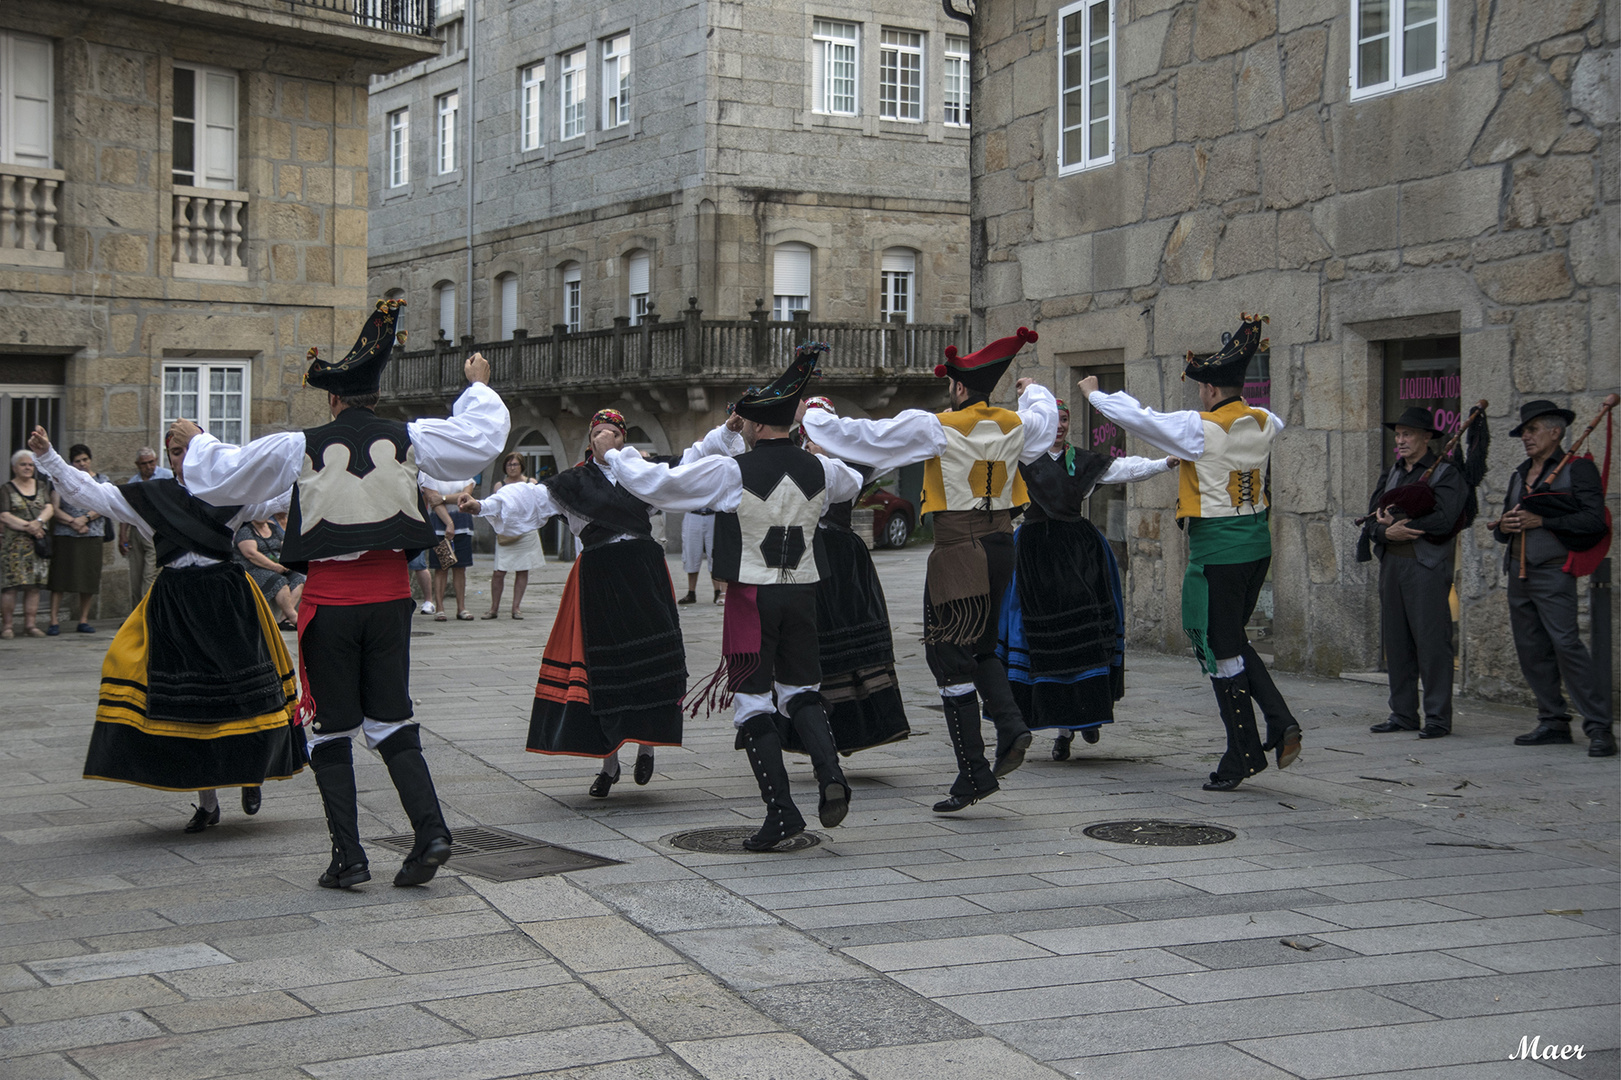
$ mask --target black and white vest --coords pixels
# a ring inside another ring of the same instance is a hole
[[[434,545],[435,539],[417,483],[418,466],[406,423],[378,417],[368,409],[348,408],[326,425],[305,431],[306,448],[300,477],[293,491],[282,561],[286,565],[299,568],[310,561],[374,550],[403,549],[410,555]]]
[[[735,458],[742,475],[743,494],[736,513],[716,513],[713,571],[718,579],[752,585],[811,584],[819,581],[811,544],[823,509],[826,474],[819,458],[783,439],[757,441],[754,449]]]

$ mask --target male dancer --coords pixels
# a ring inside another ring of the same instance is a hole
[[[934,804],[935,813],[956,812],[999,790],[998,780],[1020,766],[1032,740],[996,653],[999,611],[1013,567],[1012,509],[1028,502],[1018,466],[1042,458],[1055,439],[1056,402],[1050,391],[1028,379],[1017,380],[1018,412],[991,406],[987,400],[1018,349],[1038,336],[1024,327],[963,358],[951,347],[935,375],[950,378],[951,409],[938,414],[908,409],[888,421],[839,418],[818,409],[805,414],[806,437],[833,456],[871,466],[876,474],[921,461],[925,463],[922,513],[934,515],[935,546],[928,563],[925,584],[925,656],[939,686],[959,771],[946,799]],[[981,698],[998,732],[994,769],[986,760],[981,731]]]
[[[511,426],[508,410],[488,384],[490,365],[477,353],[464,363],[470,385],[453,406],[453,417],[403,423],[374,415],[381,375],[394,345],[398,300],[379,301],[352,350],[336,365],[312,356],[305,382],[327,392],[332,422],[312,429],[268,435],[239,448],[220,443],[183,419],[170,430],[189,443],[184,469],[194,494],[217,504],[247,503],[294,489],[283,562],[309,567],[298,619],[303,696],[298,712],[310,729],[309,749],[332,840],[332,862],[318,883],[325,888],[347,888],[371,878],[360,840],[351,740],[358,730],[383,758],[415,833],[415,844],[393,881],[398,886],[425,884],[451,855],[450,839],[420,743],[408,689],[411,600],[406,566],[410,556],[434,543],[417,484],[417,469],[438,480],[456,480],[480,472],[501,451]]]
[[[1283,427],[1282,420],[1267,410],[1251,406],[1242,398],[1246,371],[1255,352],[1268,348],[1260,329],[1268,317],[1241,315],[1241,326],[1235,334],[1223,334],[1223,348],[1203,360],[1189,352],[1183,377],[1197,380],[1202,410],[1161,413],[1145,407],[1127,393],[1102,394],[1093,376],[1078,384],[1094,408],[1124,429],[1182,460],[1177,517],[1188,529],[1189,562],[1183,583],[1183,622],[1202,667],[1210,676],[1227,736],[1227,750],[1203,789],[1228,792],[1267,767],[1264,751],[1275,748],[1278,767],[1287,767],[1300,755],[1301,731],[1244,630],[1255,605],[1272,556],[1268,527],[1270,446]],[[1257,734],[1252,695],[1262,706],[1269,734],[1264,745]]]
[[[760,831],[743,842],[748,851],[767,851],[804,830],[805,821],[792,800],[782,752],[789,726],[811,758],[820,792],[819,815],[823,827],[836,827],[847,813],[850,795],[819,689],[821,676],[816,608],[817,567],[812,551],[815,530],[828,505],[854,498],[862,488],[859,475],[845,465],[795,447],[788,436],[824,344],[811,343],[797,349],[795,362],[771,386],[745,394],[735,405],[748,451],[734,458],[720,453],[671,468],[619,450],[607,453],[617,483],[641,499],[665,510],[717,508],[715,574],[727,582],[721,676],[733,698],[737,748],[746,751],[768,812]]]

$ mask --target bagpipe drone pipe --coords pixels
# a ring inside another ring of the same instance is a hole
[[[1549,490],[1555,478],[1573,462],[1579,459],[1581,449],[1600,423],[1608,420],[1612,412],[1621,402],[1621,395],[1612,393],[1603,402],[1600,411],[1556,466],[1522,494],[1516,508],[1529,511],[1544,519],[1558,519],[1578,512],[1582,506],[1571,492]],[[1600,530],[1579,532],[1549,527],[1554,536],[1572,553],[1563,569],[1577,577],[1591,573],[1607,552],[1612,534],[1610,512],[1607,506],[1604,510],[1604,527]],[[1610,428],[1607,423],[1605,463],[1601,475],[1601,489],[1608,489],[1611,450]],[[1525,547],[1522,543],[1520,577],[1525,578]],[[1495,530],[1500,520],[1488,524]],[[1590,462],[1593,457],[1590,451],[1585,457]]]
[[[1357,547],[1357,561],[1368,561],[1371,557],[1372,531],[1377,511],[1388,510],[1397,521],[1424,518],[1436,509],[1437,499],[1431,479],[1439,465],[1446,464],[1459,470],[1464,479],[1467,495],[1464,508],[1445,534],[1424,533],[1422,539],[1436,545],[1444,545],[1473,523],[1478,513],[1477,488],[1485,473],[1490,442],[1490,434],[1485,415],[1488,402],[1483,399],[1471,408],[1457,432],[1417,482],[1381,492],[1374,503],[1374,511],[1352,521],[1363,528]],[[1464,448],[1459,447],[1460,440],[1466,443]]]

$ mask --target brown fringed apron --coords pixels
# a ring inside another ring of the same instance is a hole
[[[932,516],[936,542],[928,560],[927,575],[929,601],[925,614],[924,641],[931,644],[973,645],[985,633],[988,621],[992,618],[989,571],[981,539],[989,535],[1013,533],[1012,511],[939,511]]]

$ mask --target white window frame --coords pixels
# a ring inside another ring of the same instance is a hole
[[[586,99],[588,87],[586,71],[586,50],[583,46],[561,55],[560,70],[560,141],[566,141],[583,136],[586,131]]]
[[[924,118],[924,51],[925,35],[921,32],[885,27],[880,32],[879,83],[879,115],[883,119],[899,122],[920,123]]]
[[[544,125],[545,61],[539,60],[520,69],[520,148],[524,151],[538,150],[545,145]]]
[[[815,271],[815,250],[808,244],[796,241],[789,241],[776,245],[772,252],[773,274],[772,278],[773,300],[772,319],[778,321],[790,321],[794,311],[809,311]],[[805,261],[805,274],[803,282],[797,280],[779,281],[779,261],[783,254],[790,252],[797,255],[802,253]],[[801,285],[805,288],[803,294],[797,290],[786,292],[781,290]]]
[[[186,118],[171,112],[171,122],[190,124],[193,149],[191,180],[189,184],[181,177],[172,175],[173,183],[185,186],[233,190],[238,186],[240,81],[233,71],[192,64],[175,64],[173,71],[191,71],[193,80],[193,115]],[[230,86],[230,102],[222,104],[223,118],[217,114],[211,115],[211,105],[217,104],[222,85]],[[229,174],[209,166],[213,161],[229,164]],[[174,137],[181,137],[177,129]]]
[[[175,420],[183,418],[196,421],[207,431],[226,443],[241,445],[250,439],[251,401],[251,362],[244,360],[190,360],[164,361],[160,391],[162,418],[159,430],[166,430]],[[215,374],[221,375],[224,383],[233,374],[240,377],[240,389],[212,390]],[[220,400],[232,396],[238,398],[238,416],[230,416],[228,403]],[[190,391],[183,389],[185,372],[194,372],[197,380]]]
[[[454,282],[443,282],[435,287],[435,298],[437,306],[437,331],[448,341],[454,343],[457,339],[457,315],[456,286]]]
[[[459,117],[459,89],[435,96],[435,168],[438,175],[445,175],[455,172],[459,167],[458,155]]]
[[[636,326],[645,321],[649,310],[651,275],[651,253],[645,250],[639,250],[632,253],[626,260],[629,325]],[[641,290],[637,289],[637,284],[641,284]],[[637,263],[641,264],[639,271]]]
[[[578,263],[567,264],[563,269],[564,322],[568,333],[579,333],[582,328],[582,269]]]
[[[518,275],[513,272],[506,272],[496,278],[496,290],[499,307],[499,340],[509,340],[513,338],[519,323],[519,286]]]
[[[948,35],[945,39],[942,94],[944,109],[944,124],[949,127],[971,127],[971,79],[969,41],[967,37]]]
[[[29,35],[0,33],[0,162],[49,169],[53,161],[54,65],[54,47],[50,40]],[[45,60],[43,99],[22,87],[17,68],[19,54],[30,50]],[[33,112],[40,130],[27,139],[19,139],[20,117],[26,112]]]
[[[1058,162],[1060,176],[1113,164],[1117,133],[1117,88],[1118,58],[1116,24],[1116,0],[1079,0],[1061,7],[1058,16],[1059,61],[1057,66],[1059,126]],[[1093,46],[1105,40],[1095,36],[1092,25],[1094,9],[1107,5],[1108,31],[1106,42],[1108,60],[1106,74],[1101,78],[1094,78],[1089,60]],[[1065,91],[1081,93],[1086,116],[1079,125],[1066,127]],[[1066,86],[1066,57],[1081,53],[1082,80],[1078,85]],[[1093,154],[1091,136],[1095,125],[1101,121],[1107,124],[1107,150],[1101,154]],[[1080,13],[1083,39],[1072,43],[1064,37],[1067,17]],[[1094,117],[1092,102],[1101,84],[1106,108],[1104,116]],[[1081,138],[1081,153],[1076,161],[1066,164],[1070,138]]]
[[[410,179],[410,111],[408,107],[389,112],[387,117],[388,161],[388,186],[392,189],[408,186]]]
[[[915,321],[916,307],[916,275],[917,253],[909,248],[885,249],[881,257],[880,292],[880,321],[908,323]]]
[[[860,25],[837,20],[815,19],[813,23],[813,112],[830,115],[855,116],[860,112]],[[840,90],[847,81],[849,94],[835,93],[836,86]],[[836,73],[838,79],[830,78],[830,72]],[[843,78],[844,70],[848,70],[848,79]]]
[[[602,82],[603,104],[602,129],[607,130],[627,125],[630,121],[630,81],[631,77],[630,36],[627,31],[602,40]]]
[[[1352,41],[1350,47],[1349,99],[1355,101],[1378,96],[1398,90],[1445,80],[1447,64],[1447,0],[1434,0],[1436,11],[1433,17],[1417,20],[1410,27],[1407,21],[1409,0],[1382,0],[1389,12],[1389,21],[1384,33],[1363,39],[1361,22],[1364,9],[1369,6],[1369,0],[1350,0]],[[1433,22],[1435,29],[1435,67],[1410,75],[1401,74],[1406,60],[1406,37],[1409,30],[1422,29]],[[1359,85],[1359,70],[1364,45],[1373,45],[1383,39],[1383,57],[1389,77],[1378,83]]]

